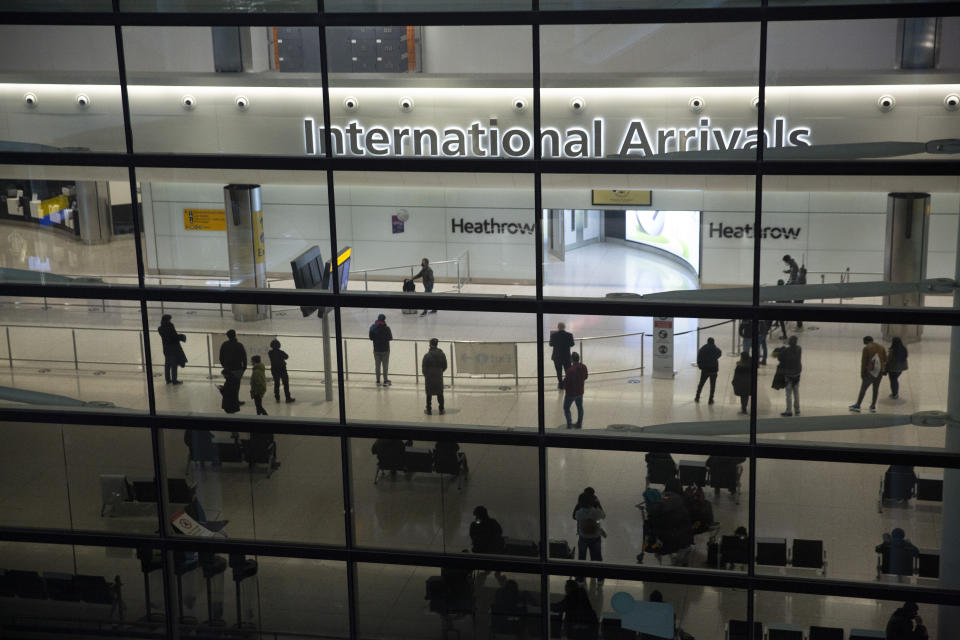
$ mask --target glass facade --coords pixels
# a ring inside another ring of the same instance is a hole
[[[892,2],[499,0],[494,2],[249,0],[12,3],[0,8],[0,505],[0,637],[114,637],[433,638],[788,638],[883,637],[890,625],[922,626],[944,640],[960,625],[960,514],[960,318],[957,299],[960,204],[960,5]],[[81,24],[58,25],[53,12],[68,12]]]

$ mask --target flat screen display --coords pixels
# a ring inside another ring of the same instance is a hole
[[[700,234],[701,211],[632,210],[625,211],[626,221],[625,236],[626,240],[654,247],[678,256],[690,265],[699,274]]]

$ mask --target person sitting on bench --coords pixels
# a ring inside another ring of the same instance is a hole
[[[466,457],[464,453],[460,452],[460,448],[458,443],[451,441],[437,441],[434,450],[436,470],[440,473],[449,473],[453,475],[459,475],[459,472],[468,473],[469,471]],[[459,470],[456,474],[453,470]]]
[[[472,543],[472,553],[502,553],[504,549],[504,541],[502,529],[497,520],[490,517],[486,508],[482,505],[476,507],[473,512],[475,519],[471,524],[469,533]]]
[[[898,575],[912,575],[914,560],[920,555],[917,547],[907,539],[904,530],[898,527],[893,529],[889,534],[884,534],[882,543],[875,548],[876,552],[881,554],[881,573],[892,573]]]

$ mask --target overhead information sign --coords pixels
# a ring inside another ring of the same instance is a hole
[[[225,211],[221,209],[220,210],[202,209],[184,209],[183,213],[185,230],[197,230],[226,231],[226,224]]]
[[[639,206],[650,206],[652,202],[652,190],[602,190],[594,189],[592,192],[592,205],[611,205],[618,206],[622,205]]]

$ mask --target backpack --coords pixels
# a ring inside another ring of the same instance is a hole
[[[643,501],[648,505],[659,502],[662,497],[660,491],[655,488],[651,487],[645,490],[642,495]]]
[[[581,525],[581,530],[582,534],[589,536],[593,536],[599,533],[599,526],[596,520],[588,518],[580,521]]]
[[[870,362],[870,366],[868,370],[869,375],[874,378],[879,378],[882,372],[882,368],[881,361],[878,354],[875,353],[872,358]]]

